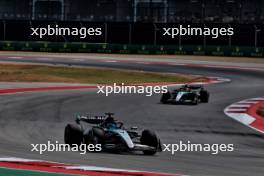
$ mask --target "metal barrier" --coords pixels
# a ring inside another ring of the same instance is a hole
[[[263,48],[232,46],[234,47],[224,46],[200,46],[188,45],[184,46],[162,45],[125,45],[117,44],[95,43],[78,43],[41,42],[22,42],[6,41],[2,41],[0,44],[0,50],[7,51],[27,51],[50,52],[55,52],[90,53],[105,53],[128,54],[155,54],[182,55],[199,55],[222,56],[228,56],[251,57],[264,57],[264,52]]]

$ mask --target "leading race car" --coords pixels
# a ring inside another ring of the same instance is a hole
[[[106,113],[105,116],[77,116],[75,124],[68,124],[65,128],[64,139],[66,144],[72,145],[75,144],[80,145],[83,143],[88,145],[91,144],[101,144],[103,151],[113,151],[117,152],[128,151],[142,151],[146,155],[153,155],[157,152],[161,152],[162,150],[161,144],[160,140],[154,132],[149,130],[144,130],[140,135],[137,131],[137,127],[133,127],[128,130],[123,127],[123,123],[115,120],[112,113]],[[90,128],[85,129],[83,124],[80,122],[84,122],[90,124],[94,125]]]
[[[204,89],[205,88],[201,85],[185,85],[177,89],[172,90],[174,91],[168,91],[167,93],[163,93],[161,98],[160,101],[160,102],[164,104],[168,103],[173,104],[189,104],[196,105],[201,102],[202,103],[208,103],[209,101],[209,97],[210,95],[208,91]]]

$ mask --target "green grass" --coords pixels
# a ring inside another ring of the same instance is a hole
[[[115,69],[97,68],[87,68],[65,67],[42,66],[38,65],[24,65],[4,64],[0,64],[0,81],[29,82],[55,82],[78,83],[82,83],[105,84],[111,84],[115,83],[119,84],[123,83],[130,84],[151,83],[170,82],[178,82],[176,83],[192,81],[194,78],[193,76],[182,75],[176,74],[166,74],[149,72],[137,71],[128,71]],[[201,81],[205,80],[205,78],[195,78],[197,81]]]
[[[65,174],[54,173],[44,172],[30,171],[26,170],[10,169],[4,168],[0,168],[0,175],[3,176],[73,176],[75,175]]]

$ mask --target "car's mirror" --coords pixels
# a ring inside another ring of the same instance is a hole
[[[77,115],[75,121],[77,124],[81,124],[80,123],[81,120],[79,115]]]

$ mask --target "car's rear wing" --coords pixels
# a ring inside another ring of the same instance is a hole
[[[106,116],[90,116],[78,115],[76,118],[76,122],[79,123],[82,121],[90,124],[101,124],[106,118]]]
[[[187,85],[187,88],[194,89],[192,90],[202,89],[203,87],[203,85]]]

